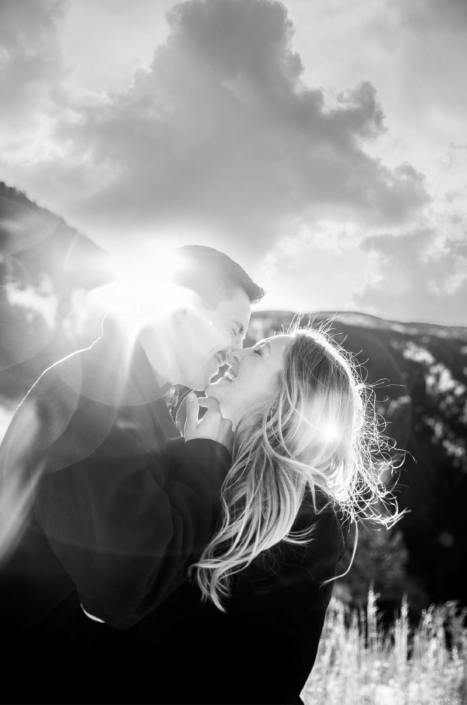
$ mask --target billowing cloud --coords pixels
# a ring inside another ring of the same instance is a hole
[[[451,139],[459,139],[464,132],[465,119],[467,112],[467,97],[465,91],[465,67],[467,59],[467,2],[463,0],[419,0],[413,3],[402,0],[386,0],[386,9],[371,26],[374,37],[380,39],[388,54],[394,54],[397,45],[397,56],[394,63],[394,70],[398,78],[396,90],[400,92],[408,121],[416,128],[417,124],[432,136],[451,133]],[[449,112],[451,106],[454,110]]]
[[[57,24],[63,13],[65,5],[63,0],[42,0],[38,3],[34,0],[0,0],[0,94],[2,99],[0,105],[0,113],[3,129],[14,124],[16,129],[26,122],[31,126],[31,118],[46,111],[48,107],[56,105],[60,100],[61,80],[66,76],[57,35]]]
[[[308,87],[303,80],[303,67],[299,56],[291,48],[293,28],[283,4],[266,0],[191,0],[175,6],[168,15],[170,31],[167,41],[156,50],[150,68],[138,71],[130,89],[75,105],[73,114],[58,123],[54,139],[63,147],[60,156],[41,161],[28,178],[30,189],[39,196],[53,193],[65,213],[74,215],[92,236],[94,227],[107,229],[113,237],[133,231],[155,232],[163,222],[175,220],[200,224],[226,236],[239,247],[263,251],[298,223],[312,223],[332,213],[334,219],[379,225],[400,224],[412,216],[428,199],[423,176],[407,163],[391,170],[366,153],[364,144],[384,133],[384,115],[373,86],[366,81],[338,96],[334,105],[328,105],[322,91]]]
[[[459,32],[464,33],[467,28],[467,3],[463,0],[444,0],[443,4],[435,0],[422,0],[407,6],[403,0],[398,0],[397,4],[400,6],[400,10],[404,17],[404,23],[415,29],[422,31],[426,29],[435,30],[438,34],[440,31]]]
[[[104,33],[116,4],[106,0],[97,7],[91,0],[0,1],[0,37],[2,45],[2,121],[0,176],[68,219],[106,247],[139,249],[171,232],[175,244],[194,241],[219,247],[240,260],[270,290],[274,306],[298,309],[357,307],[383,316],[458,323],[464,319],[465,257],[461,247],[467,222],[465,194],[465,78],[467,16],[465,0],[423,0],[409,5],[402,0],[384,0],[351,8],[342,0],[312,2],[267,0],[161,0],[156,13],[150,1],[142,3],[141,19],[115,13],[112,38]],[[92,36],[86,61],[80,62],[87,25]],[[139,21],[144,22],[144,51],[130,46],[139,36]],[[93,64],[99,67],[94,82],[88,80]],[[128,39],[123,55],[117,50],[122,38]],[[172,4],[166,25],[161,13]],[[133,66],[141,67],[129,82]],[[146,26],[155,24],[153,38]],[[290,17],[296,20],[297,38]]]
[[[412,321],[431,322],[435,321],[449,325],[459,325],[465,318],[465,303],[467,299],[467,239],[439,238],[432,229],[418,229],[402,236],[393,234],[373,236],[364,239],[361,248],[372,255],[373,263],[371,279],[359,290],[354,293],[354,299],[358,305],[383,317],[406,320],[408,310]]]

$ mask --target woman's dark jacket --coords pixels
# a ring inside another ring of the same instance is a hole
[[[146,683],[148,703],[301,703],[299,697],[313,666],[333,583],[322,585],[325,580],[335,577],[337,564],[343,552],[343,540],[340,522],[333,507],[318,498],[318,515],[314,510],[311,495],[307,495],[294,525],[294,531],[314,527],[307,545],[297,546],[283,542],[261,555],[244,571],[234,578],[231,598],[224,602],[226,613],[219,611],[212,602],[202,603],[200,591],[194,581],[188,580],[180,587],[143,623],[132,630],[133,636],[153,648],[152,686]]]

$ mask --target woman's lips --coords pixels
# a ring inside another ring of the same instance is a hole
[[[230,370],[229,370],[214,384],[218,385],[222,383],[223,386],[230,384],[236,379],[236,375]]]

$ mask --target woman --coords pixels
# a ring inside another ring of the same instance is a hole
[[[378,476],[388,443],[379,433],[366,388],[359,380],[353,362],[321,331],[295,328],[286,334],[263,340],[251,349],[237,350],[231,355],[231,367],[221,380],[207,387],[207,397],[218,399],[223,415],[231,420],[235,431],[233,463],[222,489],[222,521],[199,561],[191,566],[190,577],[154,614],[162,642],[156,659],[155,702],[192,703],[301,703],[300,695],[313,665],[339,559],[343,555],[342,519],[355,520],[360,513],[378,515],[378,507],[387,493]],[[177,463],[177,443],[173,444],[172,462]]]

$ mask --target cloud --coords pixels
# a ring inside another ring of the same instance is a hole
[[[420,0],[407,6],[403,0],[398,0],[399,5],[403,11],[406,24],[419,31],[423,31],[427,29],[433,30],[437,33],[444,30],[450,32],[464,32],[467,28],[467,3],[463,0],[444,0],[442,4],[435,0]]]
[[[464,239],[440,238],[433,229],[416,229],[401,236],[393,234],[366,237],[362,242],[360,247],[372,256],[373,264],[371,279],[361,289],[354,292],[354,301],[368,311],[372,311],[383,317],[406,320],[408,310],[412,321],[430,322],[435,321],[449,325],[465,325],[465,302],[467,298],[467,245]]]
[[[60,82],[66,76],[57,35],[57,24],[64,12],[65,4],[63,0],[42,0],[38,3],[34,0],[0,0],[0,43],[1,47],[0,66],[0,92],[2,99],[0,106],[0,115],[3,127],[9,126],[17,128],[26,122],[30,127],[32,115],[38,111],[42,112],[59,100]]]
[[[29,190],[49,204],[51,195],[67,215],[72,215],[93,235],[93,228],[105,229],[118,239],[126,232],[153,232],[165,222],[195,223],[228,237],[235,246],[260,252],[271,247],[297,223],[311,224],[332,214],[333,220],[385,226],[406,222],[429,200],[423,176],[407,163],[391,170],[365,151],[365,144],[384,133],[384,115],[372,83],[364,82],[338,96],[334,104],[327,104],[323,91],[305,86],[301,59],[292,49],[293,28],[283,4],[267,0],[193,0],[176,5],[168,14],[170,32],[167,41],[156,49],[150,69],[137,71],[130,89],[74,104],[71,118],[70,113],[57,124],[54,138],[62,151],[59,158],[42,159],[27,175]]]
[[[385,0],[386,8],[369,26],[374,42],[377,38],[386,50],[386,58],[393,56],[393,71],[398,80],[392,84],[398,94],[409,122],[434,138],[440,135],[459,140],[465,133],[465,120],[467,112],[467,98],[465,90],[465,67],[467,59],[467,2],[463,0],[418,0],[414,3],[403,0]]]

